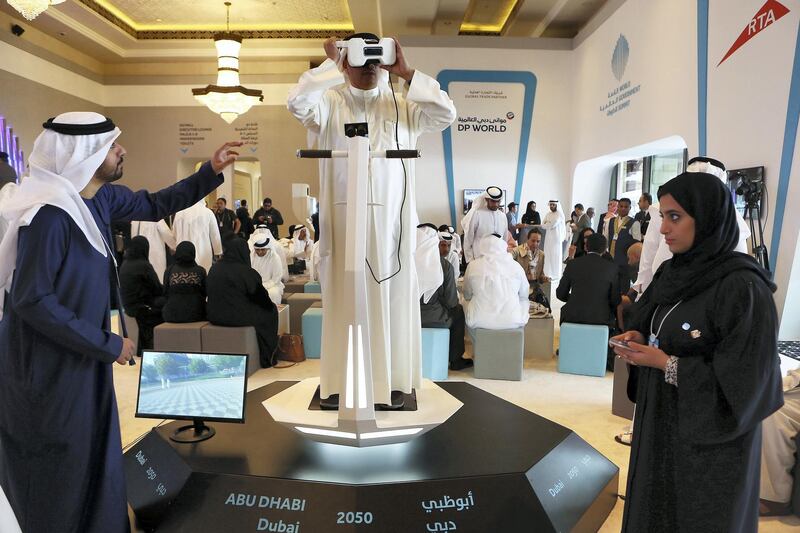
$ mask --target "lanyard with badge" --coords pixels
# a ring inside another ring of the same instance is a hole
[[[654,333],[654,321],[657,314],[660,308],[660,305],[656,307],[655,311],[651,317],[650,326],[650,334],[648,340],[648,345],[652,347],[659,348],[659,336],[663,326],[667,318],[682,302],[682,300],[680,300],[669,310],[661,320],[659,324],[658,328]]]

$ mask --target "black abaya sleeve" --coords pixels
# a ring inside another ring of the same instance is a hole
[[[243,278],[245,280],[248,297],[257,305],[268,310],[275,310],[276,307],[269,297],[268,293],[264,287],[260,274],[252,268],[250,268],[249,272],[244,273]]]
[[[707,309],[707,318],[716,339],[712,354],[681,357],[678,364],[678,417],[680,436],[698,444],[712,444],[730,441],[750,431],[783,404],[779,359],[777,353],[778,318],[771,291],[761,279],[748,271],[739,271],[729,275],[718,283],[712,303]]]

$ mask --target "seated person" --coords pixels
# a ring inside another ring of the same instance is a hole
[[[207,278],[207,317],[212,324],[231,327],[253,326],[256,331],[260,355],[260,363],[262,367],[271,366],[273,354],[277,346],[278,338],[278,310],[263,287],[260,275],[251,268],[249,250],[246,242],[238,237],[227,241],[222,260],[212,266]]]
[[[551,279],[544,275],[545,253],[539,248],[543,234],[539,228],[532,228],[527,235],[526,242],[512,250],[512,257],[522,266],[531,287],[531,300],[544,305],[549,309],[549,299],[550,293],[545,295],[541,285],[549,282]]]
[[[273,240],[265,236],[261,241],[254,243],[251,255],[251,262],[252,268],[258,272],[261,277],[262,283],[264,287],[267,291],[271,301],[277,305],[281,303],[285,286],[282,280],[282,266],[279,254],[275,249],[277,245]]]
[[[456,371],[472,365],[472,361],[463,358],[465,329],[464,312],[458,301],[455,279],[455,269],[447,259],[441,255],[443,242],[449,246],[449,242],[442,239],[440,234],[433,225],[420,225],[417,231],[417,250],[415,254],[415,260],[421,290],[424,291],[420,299],[421,324],[423,328],[446,328],[450,330],[449,351],[449,367]]]
[[[481,238],[478,244],[478,253],[476,258],[468,264],[464,280],[465,318],[468,328],[503,329],[510,329],[523,327],[529,319],[529,284],[523,268],[507,253],[507,244],[502,235],[490,234]]]
[[[162,323],[163,289],[153,267],[148,260],[149,248],[149,242],[143,235],[132,238],[125,253],[124,260],[119,270],[120,291],[126,314],[136,319],[139,331],[138,346],[137,351],[140,356],[142,349],[153,349],[153,328]]]
[[[460,235],[456,232],[454,227],[445,224],[438,227],[438,232],[448,232],[452,237],[451,246],[451,250],[457,254],[459,265],[457,273],[457,277],[460,277],[464,271],[466,267],[464,263],[462,241],[463,235]]]
[[[795,439],[800,429],[800,368],[787,371],[783,379],[784,405],[762,422],[762,431],[760,501],[759,512],[761,516],[776,516],[792,514],[791,502],[793,483],[799,483],[792,475],[795,464],[796,443]]]
[[[611,327],[615,324],[615,310],[620,301],[619,285],[619,269],[613,262],[606,259],[602,255],[607,245],[607,240],[602,234],[596,233],[587,238],[588,254],[568,262],[555,294],[559,300],[566,302],[562,309],[560,322],[603,325]]]
[[[313,243],[309,236],[307,228],[303,225],[298,225],[293,227],[291,238],[291,244],[290,248],[292,256],[296,261],[300,260],[304,261],[310,257],[311,247]]]
[[[205,320],[206,308],[206,270],[195,262],[196,252],[194,244],[188,241],[184,241],[178,244],[175,254],[175,263],[168,267],[164,276],[164,295],[166,299],[162,312],[164,321],[175,323],[187,323]]]
[[[307,268],[306,261],[310,257],[312,242],[309,236],[307,228],[303,225],[291,225],[290,238],[285,240],[280,240],[281,244],[285,247],[288,255],[291,259],[291,263],[288,267],[291,274],[303,274]]]
[[[438,231],[439,241],[439,251],[440,257],[444,259],[452,266],[454,279],[460,278],[460,258],[457,252],[453,248],[454,236],[447,231]]]
[[[274,251],[278,252],[280,256],[283,271],[281,280],[285,282],[289,281],[288,260],[288,252],[275,238],[266,224],[257,224],[253,233],[249,238],[247,242],[251,250],[255,242],[262,240],[266,237],[270,239],[270,242],[275,242],[276,244]]]

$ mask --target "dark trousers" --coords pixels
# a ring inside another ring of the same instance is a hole
[[[452,363],[461,361],[465,348],[465,316],[462,306],[459,304],[450,310],[451,321],[449,343],[449,361]]]

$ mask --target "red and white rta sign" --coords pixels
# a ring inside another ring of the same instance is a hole
[[[768,0],[753,17],[719,63],[718,66],[720,65],[751,39],[756,35],[790,12],[788,8],[776,0]]]

